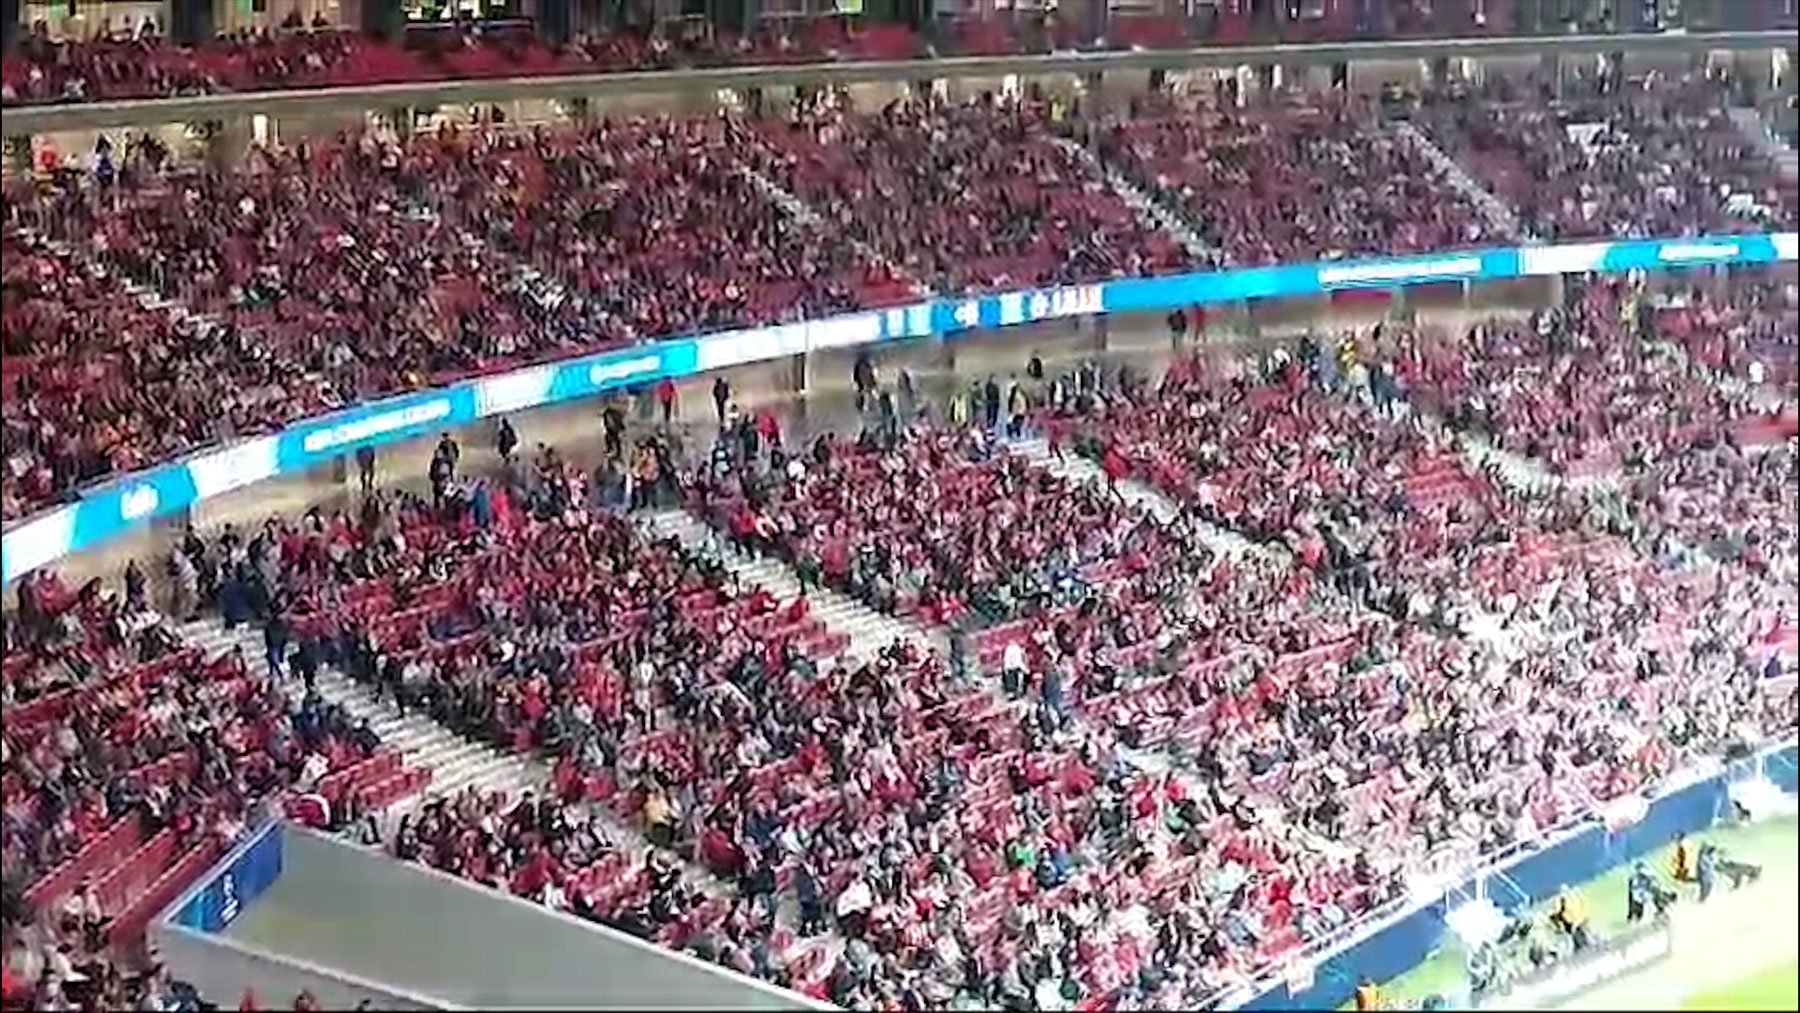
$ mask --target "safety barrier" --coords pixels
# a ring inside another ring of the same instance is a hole
[[[227,998],[249,985],[266,997],[311,990],[325,1008],[348,1009],[364,998],[380,1010],[441,1009],[524,1010],[569,1009],[637,1009],[817,1011],[831,1008],[793,992],[517,896],[303,827],[277,824],[239,847],[151,925],[151,939],[174,973],[212,995]]]
[[[502,414],[733,366],[814,352],[1067,318],[1355,290],[1591,272],[1615,272],[1796,261],[1800,232],[1513,247],[1205,272],[958,298],[939,298],[910,305],[694,338],[679,338],[514,371],[378,401],[294,424],[278,432],[107,481],[68,505],[52,508],[7,530],[0,542],[0,582],[6,583],[70,554],[94,548],[145,522],[179,513],[199,502],[274,477],[305,472],[363,447],[412,438]]]
[[[1730,812],[1729,787],[1741,779],[1761,775],[1789,794],[1796,792],[1800,753],[1791,739],[1765,746],[1751,756],[1728,763],[1711,762],[1677,776],[1661,787],[1634,823],[1610,828],[1600,814],[1590,814],[1572,826],[1494,857],[1485,866],[1445,888],[1413,893],[1377,916],[1359,920],[1301,952],[1293,964],[1224,1003],[1223,1008],[1253,1010],[1336,1010],[1350,999],[1359,980],[1389,981],[1431,957],[1446,936],[1446,915],[1456,900],[1473,896],[1479,883],[1501,907],[1543,902],[1565,884],[1580,883],[1669,846],[1675,834],[1702,831]]]
[[[170,907],[167,917],[170,922],[199,933],[215,935],[224,931],[245,908],[280,878],[283,866],[283,824],[277,819],[270,820],[233,848],[203,880],[189,889]]]

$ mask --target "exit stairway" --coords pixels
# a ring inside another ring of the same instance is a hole
[[[728,539],[687,510],[675,509],[638,516],[637,523],[654,538],[674,538],[685,552],[718,561],[748,586],[760,586],[784,602],[802,597],[799,581],[787,563],[775,558],[756,558],[732,545]],[[880,613],[851,597],[827,588],[818,588],[808,592],[811,613],[832,631],[849,637],[850,653],[861,658],[873,658],[898,639],[922,650],[948,650],[942,638],[900,618]]]
[[[354,718],[365,719],[385,745],[401,753],[406,766],[431,769],[434,777],[424,794],[397,802],[395,809],[411,809],[427,799],[450,795],[472,786],[484,791],[500,791],[515,799],[523,790],[541,788],[549,779],[543,764],[465,739],[419,712],[400,717],[392,703],[376,701],[372,690],[353,681],[329,666],[321,667],[314,687],[327,703],[338,705]],[[182,631],[186,640],[201,647],[208,657],[240,648],[251,666],[261,665],[265,653],[260,630],[250,625],[227,631],[220,620],[211,618],[189,625]],[[296,680],[286,689],[296,704],[302,688]]]

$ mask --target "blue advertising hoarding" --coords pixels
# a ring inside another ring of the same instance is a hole
[[[299,422],[281,431],[109,481],[84,493],[79,500],[18,523],[0,537],[0,582],[6,583],[67,555],[96,547],[150,520],[175,515],[199,502],[276,476],[302,473],[366,446],[423,436],[501,414],[753,362],[818,351],[1091,315],[1161,311],[1178,307],[1363,289],[1567,274],[1796,261],[1800,233],[1635,240],[1492,249],[1225,270],[924,301],[915,304],[694,338],[673,339],[519,370],[387,399]]]
[[[1297,990],[1282,980],[1264,981],[1254,995],[1227,1005],[1231,1008],[1278,1011],[1335,1009],[1348,1001],[1361,978],[1388,982],[1423,962],[1442,946],[1448,932],[1447,915],[1456,899],[1472,896],[1477,880],[1505,876],[1504,896],[1493,895],[1494,902],[1507,909],[1549,900],[1562,885],[1587,882],[1612,869],[1665,850],[1677,833],[1699,833],[1731,813],[1730,786],[1742,779],[1760,774],[1789,795],[1797,791],[1797,751],[1792,742],[1769,747],[1707,776],[1680,783],[1652,800],[1640,820],[1615,830],[1593,817],[1538,846],[1480,871],[1425,900],[1406,900],[1398,911],[1353,926],[1347,940],[1309,958],[1310,974],[1299,977],[1309,985]]]
[[[201,883],[191,889],[179,903],[171,918],[174,923],[197,932],[216,934],[223,931],[251,903],[278,880],[282,872],[282,823],[277,819],[268,823],[229,853]]]

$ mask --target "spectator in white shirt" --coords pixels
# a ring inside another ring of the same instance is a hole
[[[845,935],[854,938],[862,935],[867,923],[868,914],[874,903],[872,889],[864,877],[859,873],[846,887],[838,898],[835,909],[840,926]]]

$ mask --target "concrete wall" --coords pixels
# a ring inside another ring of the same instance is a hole
[[[798,1010],[820,1008],[802,997],[577,919],[328,837],[289,827],[284,841],[283,877],[225,929],[224,942],[281,954],[355,978],[389,983],[393,992],[427,994],[459,1006],[489,1009],[673,1009]]]
[[[359,980],[344,973],[221,938],[211,937],[177,926],[154,923],[148,930],[150,941],[175,978],[189,982],[222,1009],[234,1009],[245,988],[253,989],[262,1008],[285,1009],[301,991],[310,991],[324,1009],[351,1009],[365,1001],[376,1010],[454,1010],[460,1007],[371,982]]]

